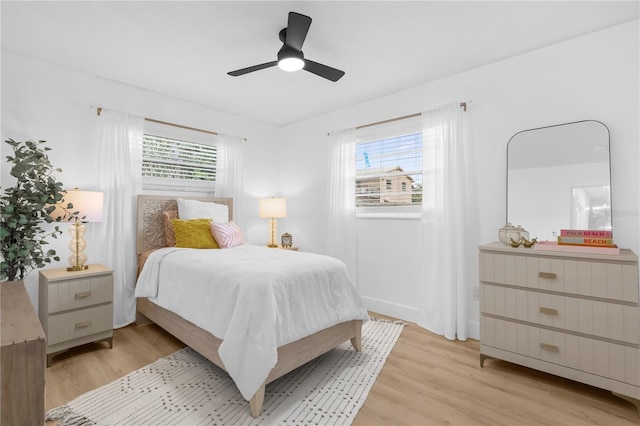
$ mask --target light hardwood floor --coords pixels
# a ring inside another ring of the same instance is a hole
[[[640,425],[640,417],[632,404],[613,396],[609,392],[497,360],[487,360],[483,369],[479,365],[479,341],[451,342],[410,323],[404,330],[355,421],[354,425],[559,425]],[[46,410],[65,403],[83,393],[112,381],[183,347],[182,343],[154,325],[128,326],[114,331],[114,348],[110,350],[105,343],[96,343],[73,349],[56,357],[46,372]]]

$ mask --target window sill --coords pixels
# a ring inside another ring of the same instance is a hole
[[[356,219],[396,219],[407,220],[405,219],[414,220],[418,220],[422,219],[422,213],[384,213],[356,213]]]
[[[207,181],[196,181],[181,179],[153,178],[153,177],[143,176],[141,180],[142,188],[143,190],[154,191],[166,191],[189,192],[203,192],[212,193],[215,189],[215,182]]]

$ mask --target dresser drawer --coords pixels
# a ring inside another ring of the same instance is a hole
[[[634,306],[613,303],[526,290],[517,288],[498,286],[482,283],[480,287],[480,311],[483,313],[556,328],[637,345],[640,344],[640,310]]]
[[[79,279],[72,279],[54,282],[49,284],[48,291],[48,312],[53,313],[90,306],[103,303],[110,302],[113,296],[113,279],[111,274],[106,275],[92,276]]]
[[[590,297],[623,301],[637,304],[639,300],[638,277],[637,264],[579,260],[520,254],[509,254],[485,252],[480,252],[480,280],[484,282],[502,284],[526,288],[573,294]]]
[[[640,349],[550,330],[485,316],[481,316],[481,344],[488,346],[582,371],[637,386],[640,386]]]
[[[48,321],[47,334],[48,345],[52,345],[112,329],[113,319],[113,305],[111,303],[103,305],[78,310],[50,316]]]

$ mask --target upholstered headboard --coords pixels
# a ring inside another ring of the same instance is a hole
[[[227,205],[229,210],[229,221],[233,218],[233,198],[213,198],[191,197],[162,196],[146,195],[138,195],[137,202],[137,229],[136,233],[137,245],[137,254],[140,254],[150,249],[164,247],[165,242],[162,215],[162,212],[173,209],[177,210],[177,198],[190,199]]]

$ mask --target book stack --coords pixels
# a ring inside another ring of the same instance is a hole
[[[557,239],[559,245],[573,245],[599,247],[617,247],[613,242],[612,231],[590,230],[561,229],[560,234]]]
[[[620,249],[614,244],[613,240],[612,231],[590,230],[561,229],[560,234],[557,238],[557,242],[544,241],[538,242],[534,248],[538,250],[542,250],[576,252],[600,254],[620,254]]]

